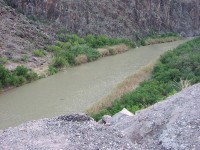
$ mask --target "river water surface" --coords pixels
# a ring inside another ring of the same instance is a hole
[[[97,101],[107,95],[116,85],[122,81],[128,76],[132,74],[137,71],[140,67],[144,66],[158,58],[162,54],[166,51],[170,49],[174,48],[180,44],[185,42],[187,40],[183,40],[170,43],[152,45],[150,46],[140,47],[119,55],[107,57],[94,62],[71,68],[52,76],[48,77],[9,91],[4,93],[0,95],[0,129],[4,129],[11,126],[15,126],[19,124],[30,120],[57,116],[63,114],[67,114],[77,112],[82,112]]]

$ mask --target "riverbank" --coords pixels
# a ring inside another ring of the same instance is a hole
[[[188,40],[175,41],[177,42],[158,44],[141,47],[134,49],[128,51],[119,55],[110,56],[98,60],[91,63],[88,63],[67,69],[67,71],[63,71],[51,76],[36,81],[14,89],[10,91],[3,93],[0,96],[1,105],[0,106],[0,118],[1,122],[0,127],[1,129],[6,128],[10,126],[15,126],[24,122],[37,119],[49,117],[53,117],[58,116],[64,114],[69,114],[77,112],[83,112],[92,105],[102,98],[107,96],[112,89],[116,87],[117,84],[121,82],[127,77],[137,72],[141,67],[145,66],[156,59],[162,54],[170,49],[172,49],[183,43]]]
[[[33,75],[26,78],[26,75],[18,75],[12,74],[12,72],[5,68],[1,67],[1,71],[5,73],[0,75],[1,78],[0,83],[0,89],[3,88],[0,93],[31,82],[38,79],[47,77],[56,73],[62,70],[66,70],[67,67],[80,65],[89,62],[94,61],[103,57],[120,54],[123,53],[136,46],[136,42],[132,41],[129,39],[122,39],[108,38],[102,35],[98,36],[89,35],[84,38],[82,38],[76,35],[69,35],[61,34],[57,37],[58,41],[54,44],[56,45],[47,46],[43,49],[34,50],[32,51],[33,55],[39,59],[43,59],[43,57],[53,57],[50,64],[46,63],[43,63],[39,66],[35,68],[29,67],[29,72]],[[149,36],[137,42],[140,45],[147,40],[152,39],[160,39],[155,42],[150,44],[160,43],[160,41],[164,42],[175,41],[181,38],[175,34],[168,34]],[[20,67],[25,67],[22,69],[27,70],[23,63]],[[3,61],[3,63],[6,63],[6,61]],[[6,64],[3,65],[6,66],[8,65]],[[6,60],[2,58],[2,60]],[[17,66],[16,64],[13,66]]]
[[[133,113],[141,109],[143,109],[157,102],[162,100],[167,97],[187,87],[200,82],[200,74],[199,70],[200,62],[199,48],[200,42],[200,38],[197,38],[179,46],[173,50],[165,53],[156,64],[153,68],[152,76],[149,80],[141,82],[139,86],[134,90],[128,93],[123,94],[120,98],[113,100],[112,104],[104,105],[99,112],[90,112],[91,116],[98,120],[104,115],[113,115],[117,112],[121,110],[122,108],[126,108]],[[92,108],[89,110],[93,110]]]
[[[91,115],[92,114],[100,112],[103,109],[107,107],[111,107],[114,100],[118,99],[123,95],[135,89],[139,86],[139,84],[145,80],[147,80],[152,77],[151,76],[155,62],[152,62],[147,65],[143,67],[142,67],[138,70],[132,75],[128,76],[125,80],[120,83],[113,89],[111,91],[107,96],[102,99],[97,101],[97,103],[96,103],[86,110],[86,113]]]

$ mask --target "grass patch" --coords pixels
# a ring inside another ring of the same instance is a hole
[[[43,51],[45,50],[39,49],[32,51],[32,54],[37,57],[42,57],[46,55],[47,54]]]
[[[200,37],[193,40],[179,46],[175,49],[167,52],[160,58],[159,62],[155,65],[153,70],[151,79],[144,81],[134,90],[130,92],[123,95],[115,100],[109,105],[104,107],[99,107],[102,109],[98,113],[94,113],[90,114],[95,120],[99,120],[104,114],[113,115],[118,112],[125,108],[132,112],[145,108],[159,101],[164,99],[170,95],[171,95],[190,85],[200,82]],[[96,110],[100,110],[97,107]]]
[[[64,57],[58,56],[56,57],[54,57],[52,65],[53,67],[61,69],[62,68],[68,66],[68,62],[66,61]]]
[[[7,58],[3,57],[0,57],[0,65],[3,65],[7,63],[8,62]]]
[[[178,35],[174,33],[160,34],[152,33],[154,34],[149,35],[141,40],[140,44],[144,46],[149,45],[163,43],[171,42],[176,41],[182,38]]]
[[[88,62],[88,59],[86,55],[82,54],[80,55],[78,55],[75,59],[75,64],[78,65],[83,64]]]

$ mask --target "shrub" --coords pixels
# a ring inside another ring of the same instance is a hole
[[[53,45],[51,46],[47,46],[47,50],[54,53],[58,53],[62,51],[62,48],[61,48],[57,46]]]
[[[78,65],[85,63],[88,61],[87,58],[87,56],[83,54],[79,55],[75,58],[75,64]]]
[[[57,41],[56,43],[56,47],[57,46],[65,50],[70,50],[70,49],[72,45],[70,42],[63,42]]]
[[[21,60],[21,61],[26,62],[28,62],[28,56],[26,55],[22,55]]]
[[[37,57],[42,57],[46,55],[46,54],[42,49],[38,49],[33,51],[32,50],[32,54],[36,56]]]
[[[0,81],[3,86],[5,86],[7,83],[7,81],[10,75],[10,73],[6,68],[1,65],[0,66]]]
[[[0,65],[2,65],[6,63],[7,63],[8,59],[7,61],[7,58],[3,57],[0,57]]]
[[[59,35],[58,36],[58,40],[62,42],[67,42],[71,43],[84,44],[85,42],[85,40],[77,35],[75,34],[61,34]]]
[[[25,83],[30,82],[34,80],[38,79],[38,75],[37,74],[33,72],[28,70],[28,69],[23,66],[18,66],[14,71],[10,71],[8,70],[4,67],[0,65],[0,83],[2,88],[8,86],[19,86]]]
[[[53,67],[57,68],[61,68],[66,67],[68,63],[67,62],[63,57],[59,56],[60,57],[55,57],[53,60],[53,65],[52,63]]]
[[[38,79],[39,78],[37,74],[37,73],[30,71],[26,76],[27,81],[30,82],[31,82]]]
[[[85,38],[85,40],[88,46],[93,47],[93,48],[96,47],[96,43],[95,45],[96,40],[95,36],[91,34],[88,34]]]
[[[21,76],[26,77],[28,73],[29,70],[23,66],[16,66],[18,67],[14,70],[14,74],[18,76]]]
[[[0,80],[0,91],[3,87],[3,86]]]
[[[100,57],[100,53],[97,51],[93,49],[86,45],[80,45],[72,47],[72,49],[71,50],[75,57],[76,55],[76,57],[80,54],[85,54],[87,57],[89,62],[92,61],[93,61],[99,58]]]
[[[19,84],[19,80],[18,76],[10,76],[8,79],[9,84],[13,86],[18,86]]]
[[[75,65],[75,57],[76,57],[72,50],[68,50],[70,51],[65,51],[63,55],[68,61],[69,64],[71,65]]]
[[[50,75],[52,75],[58,72],[58,71],[54,66],[50,65],[48,69],[49,76]]]
[[[15,86],[20,86],[24,84],[25,82],[26,84],[26,80],[27,81],[25,77],[21,76],[16,77],[18,78],[18,84]]]

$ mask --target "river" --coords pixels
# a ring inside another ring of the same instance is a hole
[[[93,104],[98,100],[106,96],[116,85],[122,81],[128,76],[132,74],[137,71],[140,67],[144,66],[158,58],[162,54],[166,51],[174,48],[180,44],[185,42],[186,40],[177,41],[169,43],[159,44],[136,48],[129,51],[125,53],[114,56],[109,56],[91,63],[84,64],[76,67],[70,68],[63,72],[57,74],[14,89],[4,93],[0,95],[0,129],[3,129],[20,124],[27,121],[37,119],[57,116],[62,114],[66,114],[78,112],[84,112],[87,108]]]

